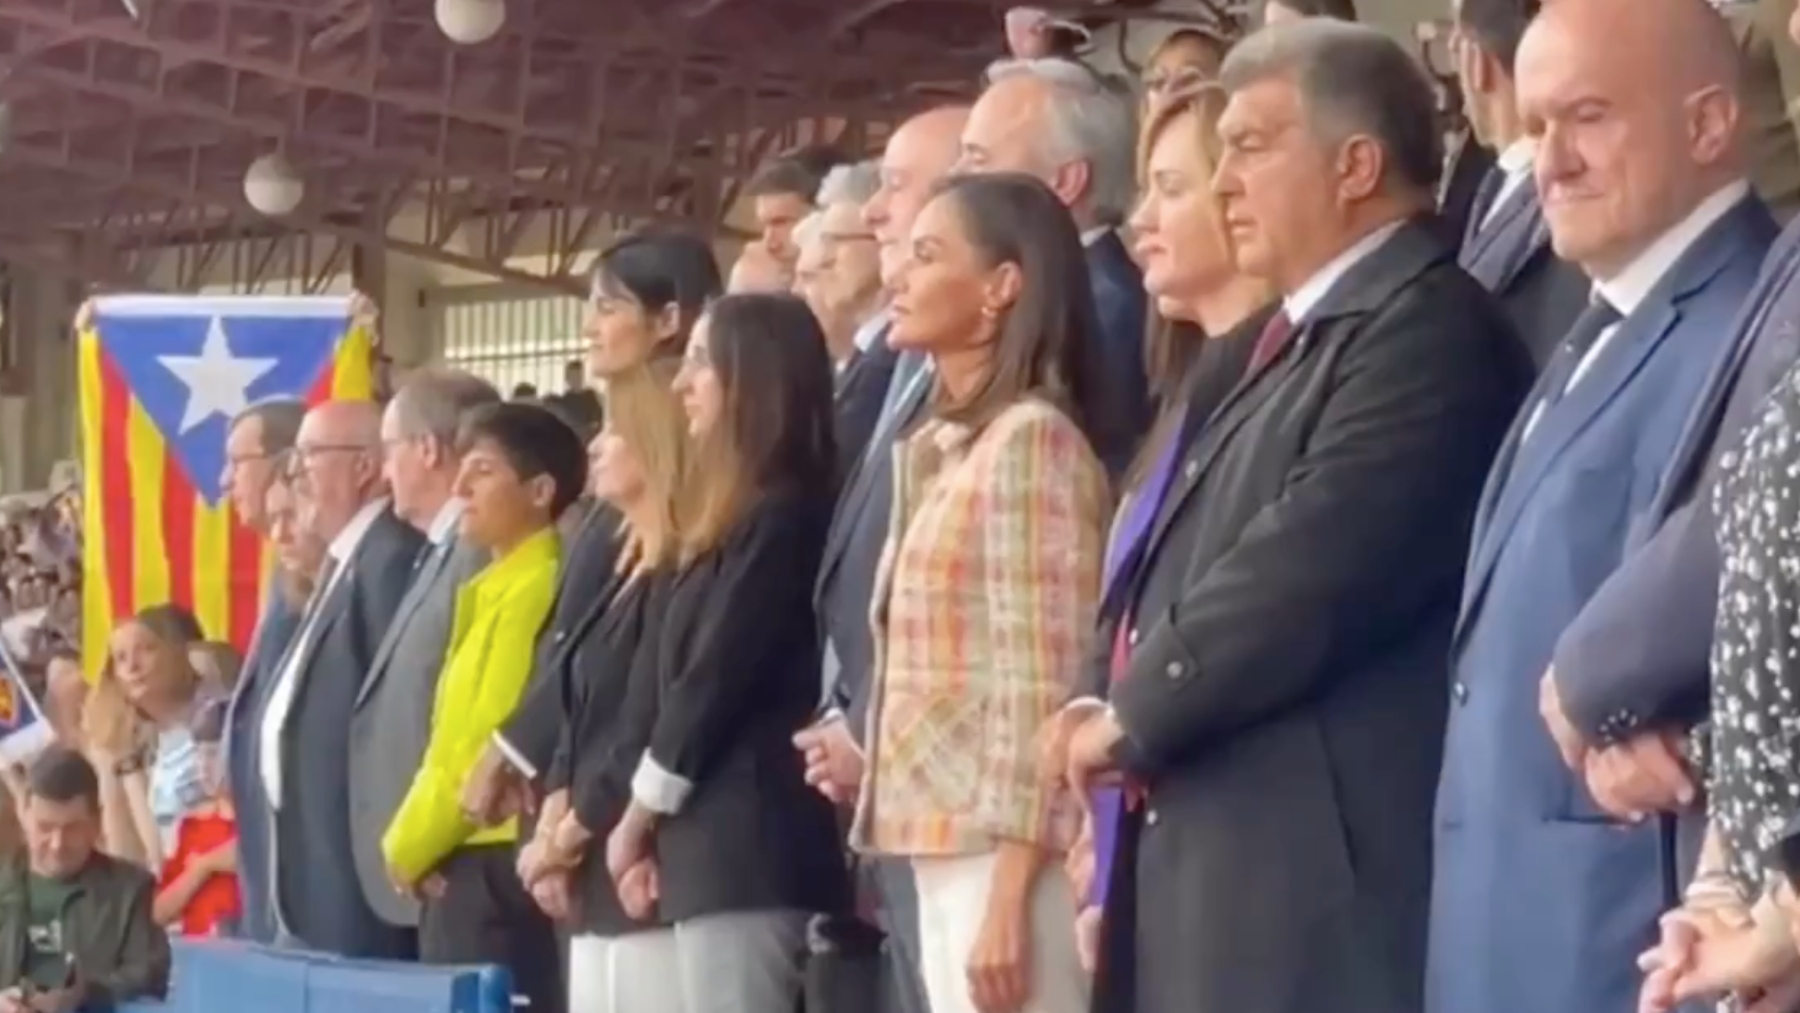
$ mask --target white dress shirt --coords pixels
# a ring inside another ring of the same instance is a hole
[[[428,538],[434,548],[441,547],[452,541],[457,536],[460,520],[467,505],[460,498],[451,497],[439,510],[426,532]]]
[[[1394,222],[1379,228],[1365,236],[1325,265],[1284,300],[1284,309],[1289,319],[1296,327],[1307,320],[1308,315],[1330,293],[1332,289],[1347,273],[1399,231],[1405,222]]]
[[[1515,141],[1499,153],[1495,162],[1502,175],[1502,181],[1493,199],[1484,210],[1480,226],[1486,226],[1512,195],[1531,178],[1537,145],[1533,138],[1525,137]]]
[[[1681,257],[1711,227],[1750,193],[1748,182],[1738,181],[1721,188],[1705,199],[1685,218],[1653,241],[1622,269],[1607,279],[1595,279],[1594,293],[1618,312],[1621,322],[1631,316]],[[1561,394],[1567,396],[1590,370],[1621,328],[1616,323],[1603,330],[1571,372]],[[1534,407],[1521,436],[1521,440],[1530,438],[1544,410],[1545,401],[1541,399]]]
[[[334,565],[329,581],[315,589],[307,604],[304,621],[297,631],[279,672],[262,720],[260,746],[261,766],[265,790],[271,807],[279,809],[281,804],[281,744],[286,720],[291,710],[322,604],[347,575],[350,562],[375,520],[389,504],[383,499],[364,505],[329,545],[326,553]]]

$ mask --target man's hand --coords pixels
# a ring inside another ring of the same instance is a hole
[[[640,821],[631,819],[628,812],[627,818],[621,820],[608,837],[606,848],[607,870],[615,884],[619,883],[630,869],[641,862],[652,858],[652,838],[647,826]]]
[[[1066,776],[1068,767],[1068,750],[1072,738],[1084,725],[1105,712],[1105,702],[1094,698],[1080,698],[1067,704],[1045,723],[1038,737],[1041,775],[1046,782],[1058,783]]]
[[[845,718],[833,713],[799,732],[793,738],[793,744],[803,754],[806,782],[839,806],[853,804],[857,797],[864,772],[864,755],[850,734]]]
[[[1673,811],[1692,805],[1698,796],[1698,789],[1681,753],[1682,736],[1674,732],[1660,731],[1641,734],[1627,741],[1587,753],[1583,769],[1588,790],[1600,808],[1616,818],[1638,822],[1658,812]]]
[[[1102,710],[1099,714],[1081,724],[1070,738],[1067,750],[1067,761],[1065,779],[1069,787],[1078,797],[1085,798],[1091,785],[1108,775],[1115,773],[1111,755],[1125,734],[1111,710]]]
[[[645,859],[626,871],[618,880],[616,886],[623,910],[631,918],[642,921],[650,919],[660,898],[660,880],[658,867],[654,859]]]
[[[522,773],[512,766],[503,752],[490,741],[465,782],[462,803],[465,816],[478,826],[495,826],[530,810],[530,787]]]
[[[1546,671],[1540,682],[1539,705],[1540,714],[1566,766],[1577,772],[1582,771],[1588,745],[1583,735],[1567,717],[1562,706],[1553,668]]]

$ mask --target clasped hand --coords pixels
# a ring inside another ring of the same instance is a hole
[[[1790,1013],[1800,1001],[1800,955],[1786,935],[1757,925],[1745,909],[1733,905],[1701,908],[1687,907],[1666,914],[1661,923],[1661,938],[1657,946],[1639,957],[1639,965],[1646,973],[1640,996],[1639,1013],[1667,1013],[1681,1003],[1697,999],[1715,999],[1732,993],[1741,999],[1744,1013]]]
[[[1591,744],[1566,715],[1552,668],[1540,679],[1539,712],[1565,764],[1582,779],[1596,804],[1612,817],[1637,823],[1656,813],[1680,809],[1693,804],[1699,795],[1696,783],[1682,755],[1683,735],[1665,730],[1644,732],[1618,743],[1597,747]]]

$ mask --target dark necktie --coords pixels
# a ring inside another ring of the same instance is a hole
[[[1607,329],[1619,323],[1622,318],[1618,310],[1596,293],[1585,311],[1576,319],[1546,371],[1548,375],[1545,392],[1541,402],[1540,413],[1554,407],[1569,390],[1578,368]]]
[[[1282,309],[1269,320],[1254,345],[1247,373],[1248,377],[1253,378],[1258,375],[1270,364],[1277,359],[1295,334],[1296,328],[1286,310]]]

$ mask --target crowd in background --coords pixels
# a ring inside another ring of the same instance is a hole
[[[579,1013],[790,1013],[797,1006],[920,1013],[1620,1013],[1717,1004],[1751,1013],[1800,1011],[1800,647],[1800,229],[1781,179],[1800,179],[1793,123],[1767,119],[1743,5],[1647,0],[1452,0],[1447,36],[1465,123],[1447,139],[1439,85],[1401,44],[1324,0],[1274,0],[1243,40],[1175,30],[1129,83],[1082,64],[1079,30],[1020,9],[975,101],[921,110],[867,163],[818,147],[778,157],[748,185],[760,233],[723,276],[705,239],[671,230],[621,238],[597,258],[584,329],[589,354],[551,400],[431,367],[400,378],[386,401],[262,402],[231,420],[223,485],[239,518],[271,543],[278,564],[243,664],[178,608],[156,605],[119,624],[92,689],[68,653],[49,648],[45,705],[60,742],[11,779],[26,847],[0,869],[0,974],[0,1010],[51,1013],[164,986],[168,928],[357,957],[505,965],[531,1010]],[[61,505],[1,536],[34,552],[11,591],[33,602],[80,547]]]

